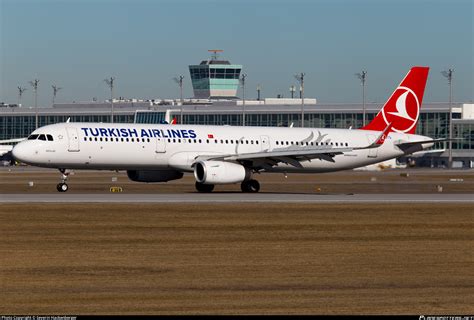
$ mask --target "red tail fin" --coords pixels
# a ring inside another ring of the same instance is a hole
[[[424,92],[429,70],[429,67],[412,67],[408,73],[397,88],[392,94],[381,110],[371,122],[361,129],[368,130],[383,131],[391,122],[392,131],[414,134],[418,120],[422,103]]]

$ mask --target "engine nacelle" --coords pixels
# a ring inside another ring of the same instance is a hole
[[[180,179],[183,177],[183,173],[179,171],[173,170],[128,170],[127,175],[130,180],[138,182],[166,182],[172,180]]]
[[[199,161],[195,163],[194,174],[196,181],[200,183],[207,184],[226,184],[237,183],[241,182],[250,178],[251,172],[240,164],[222,161]]]

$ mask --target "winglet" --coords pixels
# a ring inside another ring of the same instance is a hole
[[[389,134],[393,124],[393,122],[392,122],[387,125],[387,126],[381,133],[377,139],[368,147],[371,148],[376,148],[382,146],[385,141],[388,135]]]

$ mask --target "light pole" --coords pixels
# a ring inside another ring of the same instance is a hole
[[[39,81],[38,79],[34,79],[33,81],[29,81],[30,85],[32,86],[34,91],[35,109],[35,129],[39,128],[38,127],[38,117],[37,100],[37,92]]]
[[[291,96],[292,100],[294,98],[294,94],[296,90],[296,87],[293,85],[291,85],[289,89]]]
[[[302,104],[301,105],[301,127],[304,127],[304,81],[305,73],[301,73],[294,76],[297,81],[299,82],[301,90],[300,91]]]
[[[180,75],[181,76],[175,77],[172,79],[179,85],[180,89],[180,99],[181,103],[180,118],[180,124],[183,124],[183,84],[184,76]]]
[[[23,94],[27,89],[20,86],[16,87],[18,88],[18,107],[20,107],[21,103],[21,99]]]
[[[452,170],[452,149],[453,129],[452,118],[453,120],[452,113],[452,81],[454,69],[449,69],[446,71],[442,71],[441,74],[445,77],[447,78],[449,86],[449,139],[448,144],[449,148],[448,153],[448,168]]]
[[[366,123],[366,116],[365,97],[365,84],[366,80],[367,72],[363,70],[361,73],[355,73],[356,77],[358,77],[361,82],[362,86],[362,90],[363,106],[363,127],[365,127]]]
[[[61,87],[57,87],[56,85],[52,85],[53,91],[53,95],[52,104],[54,107],[55,101],[56,96],[58,92],[58,91],[62,89]]]
[[[260,101],[261,97],[261,87],[259,83],[257,86],[257,100]]]
[[[113,77],[111,77],[104,80],[104,81],[110,88],[111,93],[111,97],[110,102],[111,100],[111,123],[114,123],[114,112],[113,95],[113,91],[115,78]]]
[[[247,75],[247,74],[243,73],[240,78],[240,82],[242,86],[243,96],[243,101],[242,118],[242,126],[245,126],[245,83]]]

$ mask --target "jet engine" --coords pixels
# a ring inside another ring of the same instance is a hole
[[[194,174],[195,178],[198,183],[207,184],[226,184],[237,183],[241,182],[250,178],[251,174],[250,170],[241,165],[237,163],[234,163],[222,161],[197,161],[194,166]]]
[[[137,182],[166,182],[172,180],[180,179],[183,177],[183,173],[179,171],[173,170],[128,170],[127,175],[130,180]]]

